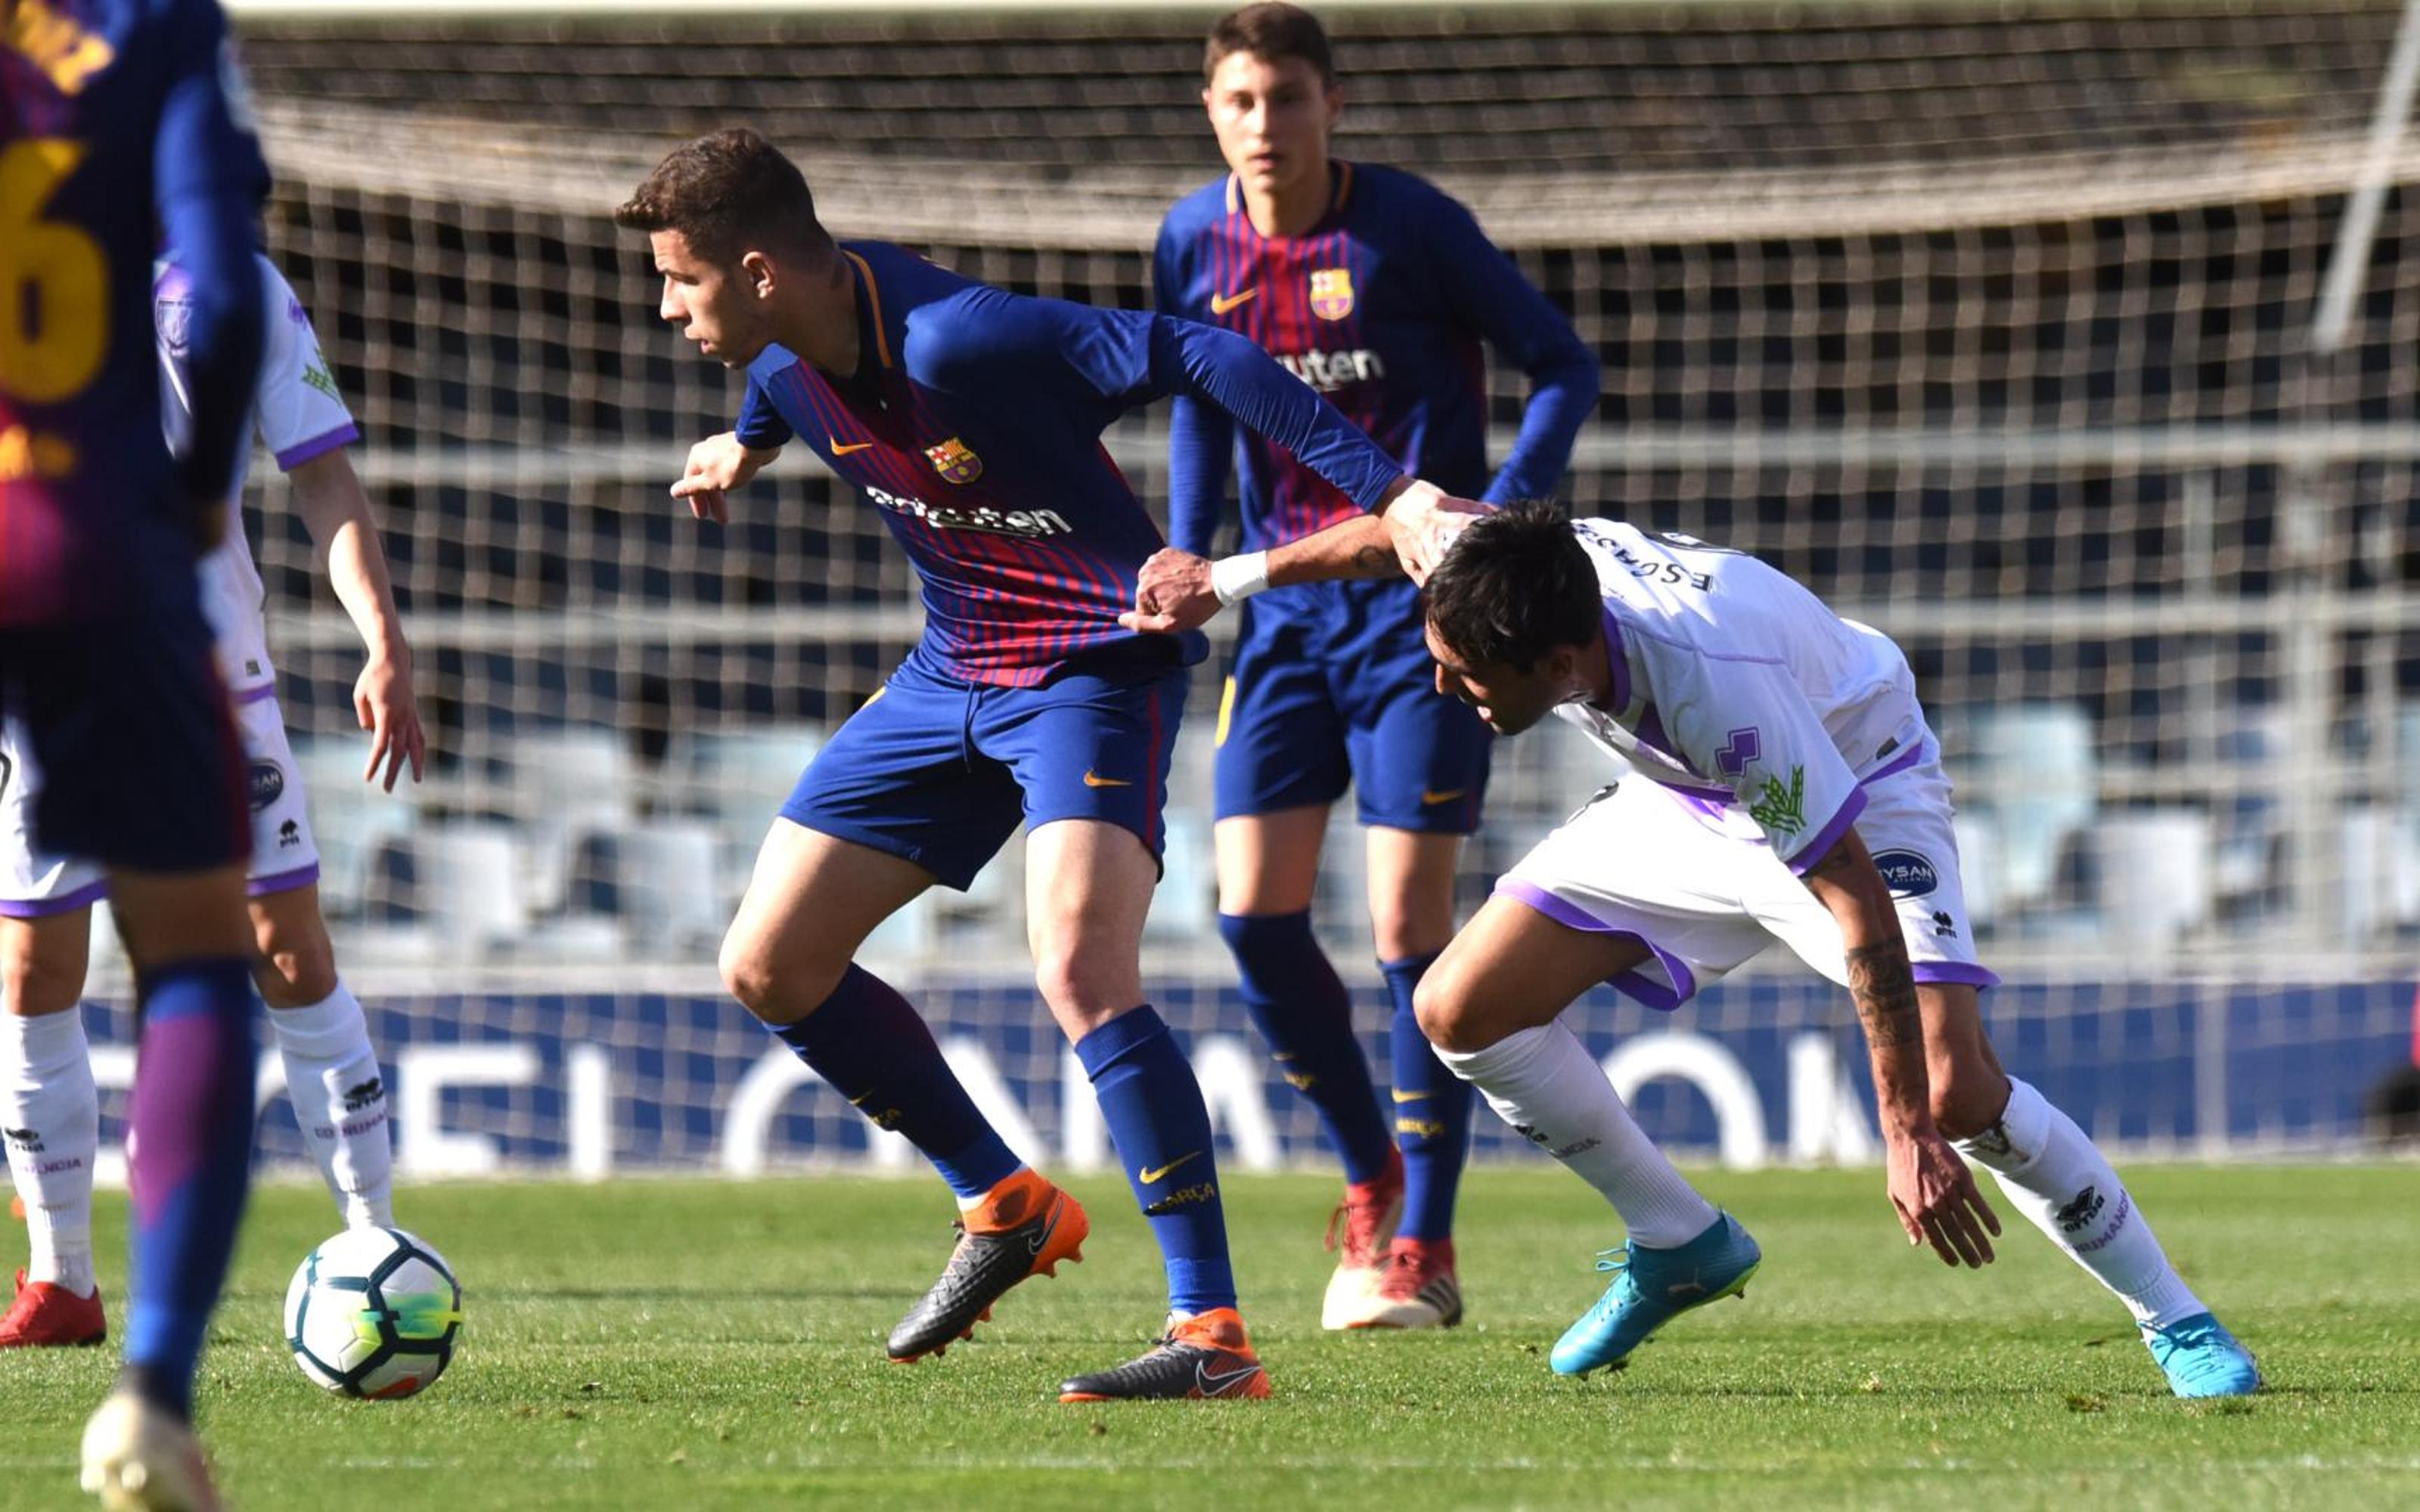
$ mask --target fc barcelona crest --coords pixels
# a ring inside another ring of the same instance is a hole
[[[924,448],[924,454],[942,478],[955,485],[968,485],[979,479],[984,471],[981,458],[959,439],[953,437],[938,444]]]
[[[1346,269],[1314,270],[1310,276],[1310,307],[1318,318],[1329,321],[1342,320],[1353,313],[1355,298],[1350,270]]]

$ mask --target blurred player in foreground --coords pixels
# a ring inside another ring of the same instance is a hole
[[[1094,1083],[1112,1140],[1166,1260],[1171,1319],[1159,1345],[1126,1365],[1064,1381],[1062,1400],[1265,1396],[1269,1385],[1238,1315],[1206,1111],[1189,1065],[1141,991],[1139,942],[1158,867],[1165,774],[1199,638],[1136,637],[1118,623],[1161,535],[1099,444],[1104,428],[1125,411],[1175,391],[1208,400],[1287,448],[1365,509],[1386,508],[1415,558],[1442,493],[1412,479],[1342,417],[1242,337],[1168,318],[1017,296],[965,279],[889,244],[832,240],[796,166],[755,133],[733,130],[675,149],[616,213],[620,224],[649,234],[664,319],[749,381],[738,425],[695,447],[675,492],[702,517],[724,518],[727,497],[796,439],[864,495],[919,568],[928,628],[917,649],[814,759],[768,834],[720,961],[726,986],[828,1083],[927,1155],[959,1199],[962,1235],[941,1276],[889,1338],[894,1361],[941,1353],[1017,1282],[1075,1257],[1088,1221],[1072,1198],[1027,1166],[983,1119],[908,1001],[851,959],[874,927],[937,882],[962,888],[1024,822],[1031,938],[1041,993]]]
[[[2256,1363],[2177,1273],[2113,1167],[2075,1123],[1998,1063],[1981,1023],[1978,992],[1998,979],[1978,962],[1961,887],[1948,781],[1902,653],[1883,634],[1836,615],[1803,586],[1748,555],[1607,519],[1568,521],[1551,505],[1522,505],[1468,524],[1424,582],[1426,634],[1439,688],[1471,704],[1498,733],[1517,735],[1552,713],[1571,721],[1638,774],[1601,792],[1513,868],[1423,981],[1418,1013],[1432,1042],[1511,1125],[1594,1186],[1622,1216],[1628,1242],[1599,1263],[1616,1279],[1554,1347],[1552,1368],[1570,1375],[1621,1365],[1654,1330],[1680,1312],[1743,1290],[1761,1254],[1740,1224],[1708,1205],[1646,1136],[1560,1014],[1599,980],[1668,1011],[1778,940],[1852,994],[1870,1051],[1891,1201],[1912,1244],[1929,1243],[1947,1265],[1988,1263],[1999,1226],[1959,1155],[1991,1168],[2008,1200],[2124,1303],[2178,1396],[2233,1396],[2258,1389]],[[1142,578],[1171,628],[1208,615],[1194,563],[1171,557]]]
[[[27,1202],[31,1259],[0,1326],[0,1349],[100,1343],[106,1323],[92,1260],[91,1206],[100,1107],[81,1011],[94,902],[108,890],[98,866],[39,851],[31,826],[42,782],[16,720],[0,725],[0,1115],[12,1177]],[[338,980],[318,894],[318,861],[300,776],[287,744],[262,623],[262,586],[240,524],[230,521],[225,540],[202,563],[202,596],[222,677],[232,693],[245,764],[253,844],[248,884],[256,984],[267,1000],[300,1130],[348,1226],[392,1224],[390,1136],[384,1084],[360,1004]],[[253,428],[292,482],[295,504],[327,560],[332,583],[363,636],[368,658],[355,688],[356,717],[373,733],[367,778],[421,772],[426,747],[412,694],[411,663],[370,508],[343,448],[358,438],[301,303],[273,266],[263,256],[245,273],[259,282],[262,359],[252,409]],[[172,448],[180,448],[191,424],[187,339],[193,304],[190,271],[173,257],[155,267],[152,307]],[[227,497],[240,499],[249,454],[240,450]]]
[[[1470,1089],[1437,1060],[1414,1020],[1415,984],[1454,933],[1454,882],[1462,838],[1479,826],[1492,737],[1465,706],[1435,692],[1409,579],[1394,577],[1291,586],[1247,604],[1216,732],[1216,850],[1221,933],[1236,959],[1244,997],[1284,1077],[1315,1106],[1344,1167],[1346,1191],[1329,1237],[1340,1257],[1321,1311],[1325,1328],[1452,1326],[1464,1313],[1451,1240],[1454,1199],[1468,1144]],[[1407,471],[1490,502],[1553,493],[1598,391],[1598,364],[1564,316],[1493,246],[1466,208],[1411,173],[1331,159],[1328,139],[1345,102],[1321,23],[1294,5],[1260,3],[1228,14],[1207,35],[1203,100],[1229,174],[1177,203],[1161,227],[1154,270],[1159,309],[1247,334],[1351,418]],[[1230,601],[1260,592],[1266,550],[1359,514],[1358,506],[1276,445],[1236,428],[1217,407],[1179,394],[1171,414],[1171,544],[1200,556],[1211,552],[1232,461],[1241,478],[1242,552],[1216,568]],[[1392,1139],[1353,1027],[1350,996],[1313,934],[1311,911],[1329,811],[1351,784],[1367,835],[1368,903],[1378,963],[1392,1002]],[[1490,477],[1482,342],[1530,379],[1521,434]]]
[[[123,1377],[83,1437],[83,1484],[111,1506],[180,1508],[213,1505],[207,1470],[189,1426],[194,1372],[241,1214],[252,1131],[254,992],[243,887],[248,846],[240,754],[198,599],[194,563],[227,526],[225,496],[259,356],[259,281],[252,274],[252,219],[268,179],[210,0],[0,0],[0,713],[15,716],[50,779],[34,815],[43,847],[101,862],[136,976],[141,1031],[130,1121],[132,1249]],[[188,337],[194,434],[181,462],[164,445],[147,300],[156,224],[181,249],[197,285]]]

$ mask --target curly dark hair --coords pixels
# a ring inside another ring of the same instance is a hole
[[[1586,645],[1599,632],[1603,598],[1595,570],[1560,505],[1546,501],[1517,502],[1474,521],[1459,532],[1421,592],[1427,622],[1446,647],[1473,665],[1500,664],[1525,673],[1557,647]]]
[[[799,169],[777,147],[751,128],[731,128],[693,140],[669,153],[613,215],[618,226],[645,232],[678,231],[695,255],[707,262],[727,265],[751,250],[803,251],[813,256],[831,250],[833,240],[818,221],[810,190]]]

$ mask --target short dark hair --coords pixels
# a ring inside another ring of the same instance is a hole
[[[693,140],[670,152],[613,213],[617,225],[644,232],[677,231],[696,255],[710,263],[729,264],[749,250],[800,250],[818,254],[833,243],[817,219],[811,193],[799,169],[778,148],[752,129],[731,128]]]
[[[1311,13],[1293,4],[1263,3],[1245,6],[1218,20],[1206,39],[1203,67],[1205,87],[1209,85],[1220,62],[1240,51],[1268,63],[1295,56],[1314,67],[1324,85],[1332,86],[1337,80],[1328,40],[1322,24]]]
[[[1599,631],[1603,609],[1597,573],[1559,504],[1533,501],[1513,504],[1471,522],[1459,533],[1427,580],[1421,594],[1427,621],[1446,648],[1471,665],[1500,664],[1525,673],[1557,647],[1587,645]]]

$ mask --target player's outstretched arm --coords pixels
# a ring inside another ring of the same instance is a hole
[[[1406,570],[1396,535],[1396,507],[1410,511],[1430,496],[1460,508],[1435,508],[1407,532],[1424,547],[1437,541],[1430,564],[1477,507],[1408,478],[1380,516],[1359,516],[1265,550],[1211,560],[1170,546],[1152,555],[1135,582],[1135,608],[1117,619],[1127,629],[1170,634],[1202,627],[1222,609],[1264,590],[1300,583],[1332,583],[1340,579],[1388,579]]]
[[[345,451],[339,448],[296,465],[288,474],[297,507],[325,564],[333,590],[365,642],[365,663],[352,691],[357,721],[372,737],[364,777],[390,792],[407,764],[414,782],[424,778],[427,741],[416,702],[411,654],[394,598],[391,576],[371,506]]]
[[[1867,1040],[1885,1140],[1887,1191],[1912,1245],[1929,1242],[1946,1264],[1980,1267],[1994,1258],[1990,1238],[2000,1233],[1998,1218],[1979,1193],[1966,1165],[1934,1125],[1931,1113],[1921,1014],[1903,934],[1885,882],[1854,826],[1803,877],[1841,930],[1852,995]]]
[[[691,446],[683,477],[670,486],[671,496],[687,501],[693,517],[725,523],[728,518],[727,492],[747,484],[761,470],[780,455],[780,447],[752,448],[741,441],[737,432],[724,432]]]

